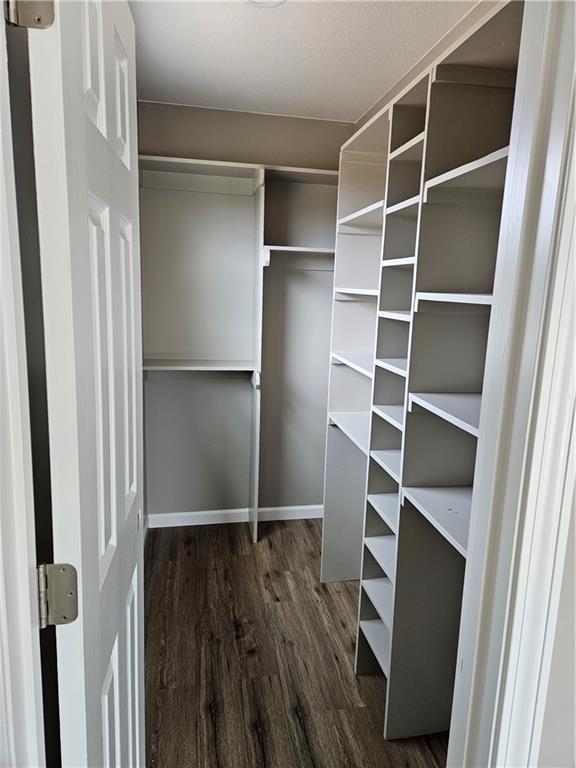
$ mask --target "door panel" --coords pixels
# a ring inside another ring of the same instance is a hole
[[[142,514],[142,436],[140,294],[134,28],[127,2],[59,2],[53,27],[29,32],[31,85],[45,325],[55,560],[73,563],[79,570],[79,619],[73,624],[57,628],[59,694],[63,765],[130,766],[143,765],[143,709]]]

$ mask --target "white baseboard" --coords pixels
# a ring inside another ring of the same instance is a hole
[[[152,513],[147,516],[147,528],[153,528],[191,526],[249,522],[249,511],[246,507],[238,509],[166,513]],[[304,506],[268,507],[259,509],[259,521],[292,520],[323,518],[323,505],[309,505]]]

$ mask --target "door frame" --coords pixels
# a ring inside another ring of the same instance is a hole
[[[570,2],[525,3],[523,26],[507,183],[504,198],[492,322],[496,331],[489,336],[480,431],[486,437],[479,443],[473,508],[463,602],[448,758],[448,766],[527,765],[523,762],[497,762],[515,758],[503,746],[529,747],[527,702],[518,701],[513,688],[521,683],[530,687],[543,659],[544,645],[532,659],[532,668],[514,659],[519,617],[526,600],[533,602],[536,594],[527,590],[538,568],[561,569],[569,530],[564,523],[556,528],[557,548],[545,550],[550,540],[531,536],[538,526],[546,531],[547,506],[534,504],[534,483],[546,469],[546,453],[554,448],[534,441],[542,438],[542,418],[562,404],[546,395],[559,396],[547,381],[550,350],[555,348],[564,330],[562,323],[551,324],[556,308],[552,302],[554,279],[562,259],[559,248],[562,211],[567,199],[574,92],[574,6]],[[557,493],[563,487],[569,460],[566,455],[542,481]],[[532,618],[537,622],[554,610],[554,589],[539,593],[541,614]],[[569,415],[564,411],[560,422],[565,427]],[[524,730],[518,727],[524,706]],[[511,718],[510,701],[518,707]],[[573,292],[574,279],[565,284]]]
[[[6,25],[4,21],[0,35],[0,350],[0,612],[7,619],[0,624],[0,758],[7,765],[43,765],[45,761],[44,730],[36,566],[36,552],[31,439],[23,298],[13,153],[6,36]]]

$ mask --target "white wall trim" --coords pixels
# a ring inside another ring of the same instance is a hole
[[[44,732],[37,590],[31,443],[23,302],[10,110],[5,24],[0,32],[0,618],[0,766],[40,766],[45,764]]]
[[[573,37],[574,9],[572,3],[526,3],[507,173],[491,323],[497,331],[489,335],[478,451],[449,746],[447,764],[452,768],[494,765],[494,750],[509,739],[502,722],[504,700],[512,693],[505,692],[512,614],[527,519],[526,491],[530,477],[529,457],[532,450],[549,316],[550,287],[556,264],[558,226],[567,161],[566,149],[570,130],[570,106],[573,99],[574,77]],[[548,513],[548,500],[541,513]]]
[[[147,516],[147,528],[156,528],[238,523],[249,522],[249,511],[247,507],[237,509],[164,513],[152,513]],[[306,506],[267,507],[259,508],[258,517],[259,522],[266,521],[289,520],[314,519],[323,517],[323,505],[308,505]]]

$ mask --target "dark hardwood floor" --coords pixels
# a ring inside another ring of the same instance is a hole
[[[145,564],[146,594],[146,693],[147,763],[156,768],[257,768],[338,768],[345,766],[363,768],[435,768],[445,765],[446,735],[391,742],[382,739],[385,681],[383,677],[355,678],[353,667],[358,584],[354,583],[321,584],[319,580],[321,521],[261,523],[259,543],[251,544],[247,524],[151,530],[147,536]]]

